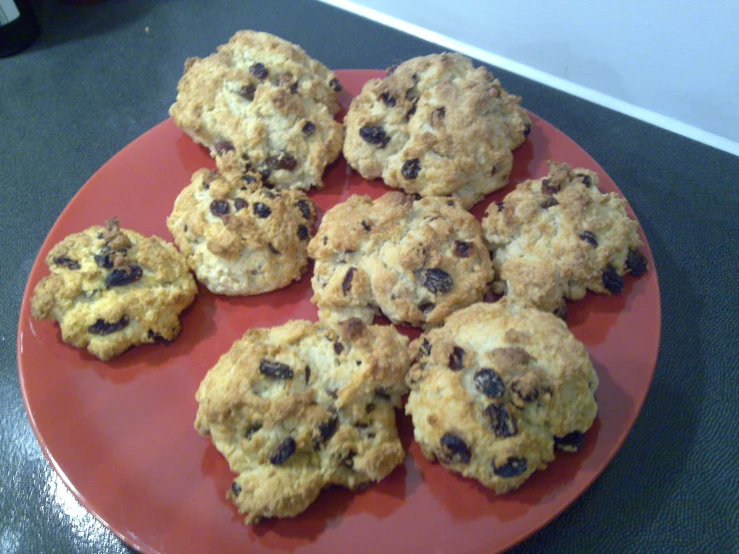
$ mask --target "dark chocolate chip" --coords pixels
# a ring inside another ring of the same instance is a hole
[[[311,216],[311,211],[310,204],[305,200],[301,200],[296,203],[304,219],[308,220]]]
[[[300,225],[298,229],[298,236],[300,240],[308,240],[310,236],[310,233],[307,227]]]
[[[239,496],[242,490],[241,486],[235,481],[232,483],[231,490],[232,494],[237,497]]]
[[[598,242],[597,238],[593,232],[589,231],[583,231],[579,236],[582,240],[586,241],[594,247],[598,247]]]
[[[258,62],[249,67],[249,72],[253,75],[258,79],[263,80],[267,78],[269,72],[265,66],[262,63]]]
[[[237,212],[244,208],[248,207],[248,202],[241,198],[236,198],[234,201],[234,207]]]
[[[351,267],[346,273],[342,283],[342,291],[345,296],[348,295],[351,290],[353,278],[357,268]]]
[[[241,87],[238,94],[249,101],[253,101],[255,96],[256,87],[250,84]]]
[[[431,312],[435,308],[435,304],[434,303],[426,302],[428,303],[423,303],[418,306],[421,312],[425,315],[426,315]]]
[[[455,346],[450,354],[448,363],[451,370],[457,371],[463,369],[464,365],[465,350],[460,347]]]
[[[469,255],[469,243],[462,241],[456,241],[455,244],[454,254],[459,257],[463,258],[467,258]]]
[[[344,346],[339,342],[338,341],[333,344],[333,349],[336,355],[340,355],[344,350]]]
[[[129,323],[128,317],[124,315],[116,322],[111,323],[107,322],[103,319],[99,319],[92,325],[88,327],[88,332],[95,335],[106,335],[111,334],[127,327]]]
[[[113,269],[108,275],[106,279],[106,284],[108,287],[123,286],[130,284],[140,279],[143,275],[143,271],[141,267],[137,265],[131,265],[120,268]]]
[[[271,215],[271,211],[269,207],[265,204],[261,202],[255,202],[253,205],[253,210],[256,215],[261,218],[266,218]]]
[[[453,278],[445,271],[438,268],[431,268],[433,269],[422,270],[419,275],[420,283],[426,288],[433,293],[447,293],[451,291],[453,287]]]
[[[470,462],[471,456],[471,451],[468,445],[459,437],[451,433],[446,433],[441,437],[440,441],[442,456],[442,460],[447,463],[459,463],[466,464]]]
[[[602,277],[602,282],[604,287],[613,294],[618,294],[624,289],[624,280],[622,276],[618,274],[617,270],[610,264],[603,270]]]
[[[517,435],[517,427],[515,421],[511,416],[505,405],[500,404],[490,404],[484,411],[484,415],[488,422],[490,429],[494,432],[497,437],[504,438]]]
[[[403,165],[401,170],[402,174],[406,179],[411,180],[416,179],[420,171],[421,167],[420,160],[417,158],[413,158],[415,159],[406,160]]]
[[[284,380],[293,378],[294,374],[292,369],[286,364],[274,361],[270,361],[265,359],[260,362],[259,372],[270,378]]]
[[[484,368],[474,374],[474,382],[477,390],[489,398],[501,398],[505,393],[505,385],[501,376],[491,368]]]
[[[221,156],[228,152],[234,151],[235,149],[233,144],[229,141],[225,140],[222,140],[215,143],[214,148],[217,154]],[[206,185],[204,182],[204,187]]]
[[[291,437],[287,437],[281,441],[275,449],[271,452],[269,460],[272,465],[281,465],[287,461],[296,451],[296,441]]]
[[[562,437],[554,437],[554,443],[557,448],[563,451],[572,453],[580,451],[584,444],[584,434],[578,431],[574,431]]]
[[[629,269],[634,276],[640,276],[648,269],[648,263],[646,258],[641,251],[635,248],[630,248],[627,255],[626,262],[626,268]]]
[[[210,205],[210,210],[213,215],[217,217],[221,217],[230,213],[230,206],[227,200],[214,199]]]
[[[315,124],[310,121],[306,121],[303,126],[302,129],[302,133],[307,136],[312,134],[315,130]]]
[[[343,88],[340,82],[337,78],[333,78],[330,82],[329,84],[331,87],[335,92],[339,92],[343,90]]]
[[[366,126],[359,129],[360,136],[365,142],[382,147],[386,146],[390,139],[386,134],[382,126]]]
[[[383,92],[380,96],[380,98],[386,105],[390,107],[394,107],[396,104],[396,98],[388,93],[389,92]]]
[[[559,202],[554,197],[550,196],[545,199],[539,206],[543,209],[548,209],[555,206],[559,205]]]
[[[363,220],[362,219],[361,224],[364,230],[368,232],[371,231],[372,227],[365,221]]]
[[[497,475],[504,478],[512,478],[521,475],[527,471],[527,461],[525,458],[509,457],[504,465],[500,466],[495,466],[494,461],[492,465],[493,472]]]
[[[77,270],[81,267],[78,261],[72,259],[67,257],[58,257],[53,259],[53,262],[57,265],[64,266],[71,270]]]

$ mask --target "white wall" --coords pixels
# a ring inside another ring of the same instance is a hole
[[[615,109],[739,155],[739,0],[561,0],[426,0],[323,0],[329,3],[412,33],[423,38]]]

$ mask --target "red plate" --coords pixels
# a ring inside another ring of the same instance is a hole
[[[176,197],[197,168],[214,166],[209,154],[166,120],[130,144],[101,168],[66,207],[44,242],[30,274],[19,319],[18,354],[21,386],[31,425],[47,458],[80,502],[129,545],[145,552],[258,552],[275,550],[381,552],[488,552],[505,550],[544,526],[578,497],[594,481],[620,448],[643,404],[657,360],[661,322],[658,281],[649,247],[644,248],[651,270],[639,279],[627,277],[625,291],[616,297],[592,296],[570,306],[568,322],[576,336],[587,345],[599,376],[599,414],[582,451],[574,455],[560,454],[548,470],[536,473],[520,490],[502,497],[425,460],[413,438],[409,418],[399,417],[400,435],[409,452],[404,465],[379,484],[357,494],[337,488],[326,491],[304,514],[290,520],[269,520],[248,528],[224,495],[233,479],[227,464],[210,443],[194,431],[195,391],[210,366],[251,326],[275,326],[294,318],[316,319],[308,276],[282,291],[244,299],[217,297],[204,290],[183,318],[183,333],[173,344],[140,346],[107,364],[62,343],[57,325],[51,321],[37,322],[30,317],[30,298],[38,280],[49,272],[42,261],[50,248],[65,236],[118,215],[123,227],[173,240],[164,223]],[[602,191],[619,190],[593,159],[565,135],[535,115],[529,140],[516,153],[512,183],[546,174],[546,160],[553,159],[599,171]],[[341,160],[328,169],[324,191],[310,193],[322,211],[356,193],[377,197],[390,190],[379,182],[366,183]],[[381,71],[338,71],[346,90],[341,101],[345,107],[367,79],[384,75]],[[479,218],[490,200],[500,200],[510,185],[473,210]]]

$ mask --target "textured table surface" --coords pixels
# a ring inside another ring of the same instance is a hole
[[[75,501],[42,454],[27,419],[19,387],[16,350],[17,323],[24,286],[40,246],[61,211],[88,178],[116,152],[167,116],[185,56],[205,56],[241,28],[266,30],[297,43],[331,68],[384,68],[394,61],[443,50],[438,47],[314,1],[172,0],[112,0],[89,6],[73,6],[53,0],[35,2],[43,29],[41,38],[29,51],[0,61],[0,240],[3,249],[0,259],[0,445],[0,552],[129,553],[129,549]],[[736,281],[739,274],[739,158],[727,154],[492,67],[507,89],[524,97],[524,105],[573,138],[605,169],[625,194],[642,222],[659,270],[663,310],[662,342],[658,365],[644,409],[618,455],[591,488],[556,520],[515,548],[514,552],[739,552],[739,400],[739,288]]]

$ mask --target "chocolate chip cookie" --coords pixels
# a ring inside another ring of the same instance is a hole
[[[382,313],[394,323],[423,327],[439,325],[451,312],[481,300],[493,278],[492,263],[483,241],[479,224],[471,214],[462,208],[458,200],[451,198],[430,197],[419,200],[396,190],[374,201],[367,196],[354,196],[330,209],[324,216],[316,236],[308,246],[309,256],[315,259],[312,302],[318,306],[320,318],[340,321],[349,317],[357,317],[370,324],[376,314]]]
[[[31,301],[32,315],[36,320],[53,319],[59,323],[64,342],[86,350],[105,362],[119,355],[132,346],[162,340],[173,341],[180,332],[179,314],[192,303],[197,293],[197,287],[184,259],[174,246],[155,236],[147,238],[133,231],[120,228],[117,219],[113,218],[104,226],[94,226],[82,232],[70,235],[52,248],[45,260],[52,273],[37,284]]]
[[[521,145],[530,130],[530,119],[526,111],[519,106],[520,98],[506,92],[488,70],[482,67],[474,68],[471,60],[458,53],[444,53],[411,59],[392,69],[384,79],[374,79],[367,82],[360,95],[354,98],[345,119],[346,135],[343,151],[348,163],[366,179],[382,178],[388,186],[423,196],[456,195],[464,207],[469,208],[490,192],[501,188],[508,183],[513,158],[512,151]]]
[[[588,290],[598,293],[617,294],[624,288],[624,275],[628,273],[638,276],[647,270],[647,260],[639,249],[642,244],[638,234],[638,224],[626,214],[626,201],[615,193],[602,194],[598,188],[599,178],[595,172],[581,168],[573,169],[566,163],[549,162],[549,172],[546,177],[521,183],[499,203],[490,205],[482,222],[486,240],[494,256],[495,278],[494,288],[495,292],[528,302],[543,310],[554,312],[564,317],[566,313],[565,299],[581,300]]]
[[[551,314],[503,297],[498,303],[479,303],[450,315],[443,327],[424,333],[408,347],[413,365],[407,377],[411,389],[405,411],[412,416],[415,437],[427,459],[439,462],[451,471],[476,480],[499,494],[518,488],[534,471],[544,469],[554,458],[555,447],[568,452],[576,451],[583,445],[584,434],[593,423],[597,410],[594,394],[598,385],[598,380],[586,349],[570,332],[563,321]]]
[[[272,190],[242,181],[235,183],[226,179],[216,170],[201,169],[194,174],[191,182],[176,199],[172,213],[167,220],[168,228],[175,238],[175,242],[199,280],[213,293],[229,295],[255,295],[285,287],[302,276],[308,267],[307,248],[316,214],[314,202],[299,190]]]
[[[237,475],[227,495],[246,516],[246,524],[254,523],[265,517],[292,517],[304,511],[318,496],[322,488],[338,484],[353,490],[384,478],[404,460],[404,452],[396,431],[395,410],[407,388],[404,381],[409,365],[407,339],[391,326],[365,326],[359,319],[349,319],[336,326],[299,320],[269,329],[251,329],[245,333],[205,376],[195,396],[199,404],[195,426],[199,433],[210,438]]]

